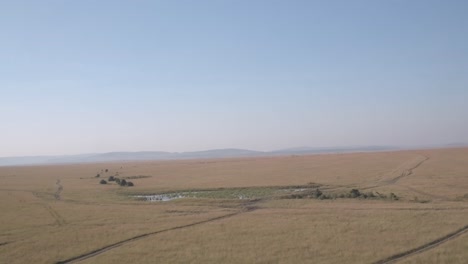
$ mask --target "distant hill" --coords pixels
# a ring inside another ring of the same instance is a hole
[[[0,166],[29,165],[54,164],[77,163],[109,162],[114,161],[133,161],[156,160],[167,160],[188,159],[211,158],[250,157],[265,154],[265,152],[255,151],[240,149],[217,149],[215,150],[211,150],[191,152],[183,152],[179,153],[173,152],[149,151],[137,152],[116,152],[92,154],[71,155],[61,156],[38,156],[16,157],[0,157]]]
[[[273,154],[290,155],[298,154],[296,155],[305,154],[309,154],[332,153],[354,152],[371,151],[378,151],[397,150],[397,147],[385,146],[356,146],[352,147],[326,147],[322,148],[304,147],[291,148],[278,150],[270,152]]]
[[[326,148],[300,147],[276,150],[267,152],[242,149],[217,149],[201,151],[185,152],[142,151],[140,152],[116,152],[57,156],[37,156],[15,157],[0,157],[0,166],[31,165],[62,164],[71,163],[86,163],[103,162],[126,161],[164,160],[220,158],[250,157],[267,156],[301,155],[327,153],[373,152],[374,151],[388,151],[406,149],[417,149],[426,147],[401,148],[389,146],[356,146],[352,147],[332,147]],[[459,147],[468,146],[468,144],[460,143],[452,144],[431,146],[435,148],[448,147]]]

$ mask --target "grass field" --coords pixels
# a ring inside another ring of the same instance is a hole
[[[45,166],[0,167],[0,263],[274,263],[383,263],[387,260],[403,263],[468,263],[468,232],[462,231],[468,224],[468,148],[276,157],[199,160],[131,162],[96,164],[78,164]],[[135,198],[134,195],[151,195],[190,192],[192,196],[165,202],[150,202]],[[135,187],[121,187],[113,182],[102,186],[99,181],[115,175],[133,182]],[[340,197],[340,194],[349,194],[353,188],[365,193],[383,194],[386,198]],[[306,195],[298,198],[290,194],[314,192],[318,188],[330,198],[322,199]],[[388,199],[392,192],[398,199]],[[430,245],[440,240],[438,245]]]

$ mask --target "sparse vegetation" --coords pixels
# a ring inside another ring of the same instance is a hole
[[[109,176],[108,181],[110,182],[111,181],[115,181],[115,177],[113,176]]]
[[[392,200],[399,200],[399,196],[398,198],[394,193],[390,193],[389,199],[390,198]]]
[[[412,201],[414,202],[421,203],[428,203],[431,201],[429,200],[423,199],[419,199],[419,197],[415,196]]]
[[[121,177],[124,179],[140,179],[149,178],[152,176],[138,175],[136,176],[131,176]]]
[[[100,184],[107,184],[107,181],[103,179],[100,181]]]

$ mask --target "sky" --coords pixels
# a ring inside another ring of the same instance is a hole
[[[89,0],[25,1],[0,1],[0,156],[54,155],[119,151],[191,151],[224,148],[243,148],[257,150],[270,150],[300,146],[323,147],[378,145],[411,146],[468,142],[468,1],[395,0],[341,1],[264,1],[258,0],[178,1],[93,1]]]

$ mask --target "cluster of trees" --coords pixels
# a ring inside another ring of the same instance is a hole
[[[127,181],[124,179],[122,179],[115,177],[119,175],[119,172],[117,172],[116,171],[115,176],[109,176],[107,180],[107,181],[103,179],[100,181],[100,184],[108,184],[108,182],[115,182],[119,185],[121,186],[130,187],[134,186],[133,182]],[[110,172],[109,171],[108,169],[103,169],[94,177],[98,178],[101,177],[101,174],[106,173]]]
[[[109,176],[108,181],[111,182],[113,181],[117,183],[118,185],[123,186],[131,187],[134,186],[133,182],[127,181],[125,179],[121,179],[114,176]]]
[[[354,199],[352,198],[369,199],[382,199],[399,200],[399,197],[392,193],[388,195],[382,194],[378,192],[375,193],[371,192],[363,193],[356,189],[352,189],[350,192],[337,194],[338,193],[330,194],[326,194],[322,192],[318,187],[317,189],[313,190],[309,190],[299,193],[286,196],[284,198],[293,199],[302,199],[306,198],[315,199],[319,199],[323,200],[326,199],[349,198]]]
[[[309,190],[302,192],[292,194],[286,197],[286,198],[295,199],[314,198],[312,199],[323,199],[328,196],[323,194],[323,192],[318,188],[314,190]]]

